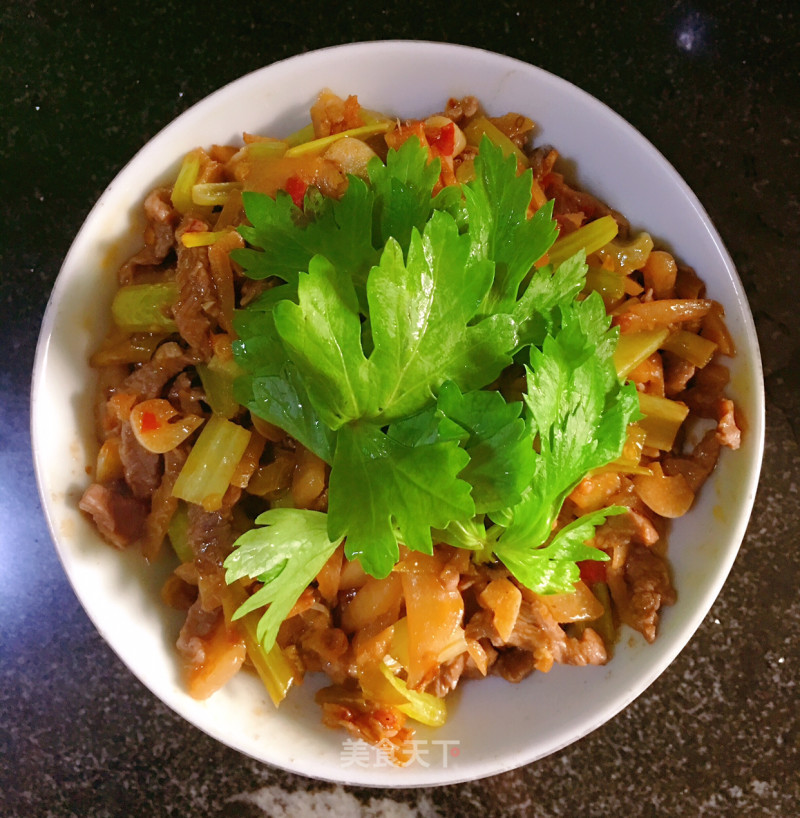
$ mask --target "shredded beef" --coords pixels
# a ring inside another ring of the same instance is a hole
[[[224,559],[231,553],[235,537],[231,526],[231,508],[234,503],[233,494],[237,500],[241,492],[234,492],[222,509],[214,512],[206,512],[200,505],[188,504],[188,529],[187,534],[188,544],[194,554],[194,561],[201,583],[201,601],[207,608],[211,609],[222,603],[217,590],[225,585]]]
[[[90,515],[101,534],[108,542],[121,550],[135,543],[144,535],[147,507],[145,503],[131,496],[122,484],[104,485],[93,483],[85,491],[79,503],[79,508]]]
[[[550,612],[537,597],[526,590],[523,597],[517,622],[506,644],[532,651],[541,661],[542,669],[553,662],[572,665],[603,665],[608,659],[604,641],[591,629],[585,630],[580,639],[569,637]]]
[[[204,389],[193,386],[188,373],[184,371],[177,376],[171,386],[167,397],[172,404],[178,407],[183,414],[190,414],[202,416],[206,410],[203,404],[206,400]]]
[[[125,481],[137,499],[148,500],[161,481],[162,464],[160,455],[150,452],[141,445],[136,438],[129,422],[124,422],[121,427],[120,456],[124,471]]]
[[[684,359],[664,349],[661,353],[664,366],[664,382],[665,396],[671,398],[676,396],[686,389],[689,382],[696,372],[696,367]]]
[[[135,394],[139,400],[144,400],[159,397],[167,383],[178,374],[188,367],[198,363],[198,357],[191,353],[186,353],[176,342],[167,342],[158,347],[151,360],[140,365],[114,390],[115,392]]]
[[[554,215],[558,216],[567,214],[582,213],[586,220],[590,221],[610,214],[618,224],[621,237],[628,236],[629,228],[628,220],[618,212],[613,210],[589,193],[575,189],[568,185],[559,173],[551,173],[546,178],[545,193],[548,199],[554,199]]]
[[[510,648],[499,653],[496,661],[492,667],[492,674],[500,676],[509,682],[516,684],[528,677],[536,668],[537,660],[536,656],[530,651],[517,648]]]
[[[460,679],[466,668],[468,656],[468,653],[462,653],[450,661],[440,666],[436,676],[427,683],[424,691],[442,699],[448,693],[455,689]]]
[[[171,203],[171,192],[169,188],[158,188],[150,193],[145,200],[144,211],[148,221],[144,234],[145,246],[122,266],[119,271],[119,281],[121,285],[129,284],[142,267],[151,267],[159,264],[166,258],[173,246],[175,237],[175,227],[180,216]]]
[[[636,629],[651,643],[655,640],[660,607],[674,604],[676,596],[669,574],[667,563],[651,549],[634,543],[629,550],[625,567],[625,579],[629,590],[629,594],[625,617],[628,624]]]
[[[741,431],[736,423],[734,402],[726,398],[721,398],[717,403],[718,422],[716,434],[717,438],[721,445],[725,446],[732,449],[738,449],[741,444]]]
[[[222,614],[220,610],[208,611],[203,607],[199,598],[190,607],[176,643],[177,648],[182,658],[188,665],[199,666],[205,662],[205,647],[204,640],[208,638],[216,627]]]
[[[199,354],[202,360],[208,360],[212,353],[211,341],[212,315],[218,315],[217,297],[209,267],[207,249],[202,247],[190,248],[179,246],[176,279],[179,290],[179,298],[173,308],[174,317],[180,333],[187,342],[192,350]]]
[[[145,538],[143,544],[143,552],[146,559],[151,562],[156,558],[178,504],[178,498],[173,496],[172,489],[188,456],[188,447],[182,446],[167,452],[164,456],[164,472],[160,483],[152,496],[150,513],[147,518]]]

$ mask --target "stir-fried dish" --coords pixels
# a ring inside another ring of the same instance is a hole
[[[98,376],[96,411],[100,446],[91,482],[79,504],[116,548],[140,548],[146,561],[170,560],[176,565],[161,593],[165,604],[186,612],[176,648],[191,696],[207,698],[245,666],[259,675],[276,706],[310,672],[325,672],[331,683],[317,694],[324,722],[380,747],[399,765],[408,760],[415,722],[438,727],[446,720],[446,696],[463,681],[496,674],[513,683],[555,664],[600,665],[608,661],[623,625],[655,640],[661,609],[676,602],[667,556],[668,521],[686,514],[724,447],[738,448],[741,435],[720,357],[735,353],[719,303],[707,298],[700,278],[608,206],[565,181],[555,148],[533,145],[534,122],[522,113],[490,117],[474,98],[454,99],[426,119],[400,122],[325,90],[311,108],[310,125],[286,138],[244,133],[243,145],[199,148],[186,155],[174,183],[148,194],[143,247],[122,266],[112,306],[113,329],[90,361]]]

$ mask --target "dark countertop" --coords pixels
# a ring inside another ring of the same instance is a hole
[[[799,233],[800,229],[800,27],[794,2],[588,2],[483,4],[481,10],[409,1],[386,11],[373,4],[254,3],[220,4],[15,1],[0,11],[0,289],[0,322],[5,340],[0,362],[0,744],[0,814],[10,816],[271,815],[536,815],[619,815],[788,816],[800,813],[800,720],[797,707],[800,550],[798,419],[800,415]],[[108,648],[84,614],[57,560],[38,501],[30,454],[28,392],[36,338],[49,291],[72,238],[97,196],[141,145],[190,104],[243,73],[296,53],[338,43],[389,38],[443,40],[488,48],[539,65],[583,87],[629,120],[671,161],[704,203],[734,258],[753,308],[762,347],[768,404],[765,466],[749,531],[728,582],[696,636],[669,669],[630,707],[592,735],[536,764],[480,782],[435,790],[377,792],[313,782],[265,767],[226,748],[182,721],[144,689]]]

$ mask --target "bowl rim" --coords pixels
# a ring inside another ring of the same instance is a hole
[[[224,85],[185,110],[150,138],[113,177],[87,215],[67,252],[48,300],[35,353],[31,391],[31,435],[35,471],[41,504],[56,551],[77,597],[103,638],[137,678],[176,713],[222,743],[266,763],[299,774],[341,783],[377,787],[408,787],[452,784],[493,775],[533,762],[567,746],[607,722],[645,691],[685,647],[711,608],[729,574],[745,534],[758,483],[763,455],[765,422],[763,373],[754,324],[741,281],[729,253],[700,201],[671,164],[646,138],[611,108],[572,83],[531,63],[476,47],[425,40],[397,40],[393,39],[342,44],[291,56],[247,73]],[[752,398],[757,413],[748,415],[748,435],[754,450],[744,492],[746,509],[739,509],[731,540],[737,544],[725,551],[725,558],[681,628],[682,636],[640,675],[635,686],[617,696],[612,705],[595,720],[585,720],[580,731],[547,746],[547,751],[509,758],[501,753],[483,763],[465,767],[462,774],[445,770],[439,781],[423,775],[383,776],[378,771],[342,770],[340,776],[293,759],[285,764],[278,759],[261,757],[188,715],[177,700],[163,697],[141,671],[128,661],[101,620],[90,609],[72,569],[45,481],[46,461],[39,441],[41,432],[40,399],[53,334],[58,318],[58,306],[68,285],[67,273],[80,253],[80,246],[92,233],[90,228],[117,188],[120,179],[171,132],[180,130],[199,110],[212,109],[218,102],[248,83],[259,82],[270,75],[345,54],[357,57],[376,53],[379,49],[384,59],[387,53],[413,52],[433,56],[445,53],[455,59],[482,59],[544,79],[567,90],[583,104],[595,108],[650,154],[667,172],[706,229],[733,286],[734,295],[741,306],[751,379],[757,389]]]

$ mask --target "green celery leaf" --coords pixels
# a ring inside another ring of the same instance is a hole
[[[375,193],[374,234],[375,245],[382,248],[390,238],[395,239],[406,253],[410,242],[412,229],[423,230],[432,210],[432,192],[440,173],[440,160],[429,162],[428,151],[421,148],[418,138],[413,137],[405,141],[399,150],[389,149],[385,164],[377,157],[373,158],[368,165],[369,180]]]
[[[452,380],[465,390],[480,388],[493,380],[511,361],[510,354],[517,340],[513,319],[506,315],[496,315],[472,324],[477,309],[491,282],[491,263],[484,261],[471,261],[469,236],[460,236],[451,216],[435,210],[422,235],[413,230],[406,262],[398,242],[391,240],[387,243],[379,265],[371,271],[367,285],[374,349],[370,359],[373,380],[369,417],[384,424],[419,411],[433,400],[439,386],[446,380]]]
[[[504,157],[502,149],[484,136],[475,162],[476,178],[463,187],[468,218],[473,257],[492,260],[495,265],[494,281],[481,310],[483,314],[511,312],[518,298],[520,286],[535,264],[548,250],[557,237],[557,228],[552,216],[553,202],[549,202],[528,219],[528,209],[531,201],[532,173],[530,169],[517,176],[517,159],[512,155]]]
[[[512,313],[518,328],[518,343],[520,348],[530,344],[540,346],[547,334],[555,334],[560,327],[561,310],[569,307],[584,287],[587,267],[583,253],[579,253],[559,265],[554,272],[551,265],[547,265],[535,271]]]
[[[235,620],[265,605],[269,606],[258,623],[257,637],[267,652],[273,647],[280,626],[304,590],[314,579],[341,542],[328,540],[326,515],[316,511],[282,508],[276,508],[263,513],[256,520],[257,527],[240,536],[234,544],[234,551],[225,559],[226,582],[230,584],[242,578],[258,578],[265,584],[239,607],[233,616]]]
[[[288,194],[279,191],[275,199],[264,194],[249,192],[242,193],[246,216],[253,226],[243,225],[237,229],[248,244],[260,249],[243,248],[231,251],[231,258],[243,267],[244,273],[255,280],[276,276],[287,282],[295,282],[299,271],[306,268],[310,256],[302,240],[302,232],[298,229],[302,214]]]
[[[437,406],[443,417],[464,429],[469,434],[463,445],[471,459],[459,477],[472,485],[472,494],[478,514],[516,505],[534,475],[535,457],[529,428],[521,415],[522,403],[508,404],[500,393],[495,391],[475,391],[462,394],[454,383],[448,381],[440,389]]]
[[[356,293],[350,276],[342,273],[323,256],[315,256],[309,264],[308,273],[301,274],[298,285],[298,304],[288,301],[280,301],[273,311],[275,326],[291,359],[304,381],[311,402],[322,421],[334,430],[349,421],[362,416],[369,401],[371,389],[370,368],[361,345],[361,324]]]
[[[604,523],[607,517],[626,512],[625,508],[616,506],[589,513],[573,521],[559,530],[546,547],[511,547],[500,538],[494,546],[494,552],[512,573],[523,585],[540,594],[569,593],[574,592],[574,584],[581,577],[577,562],[585,560],[608,561],[608,556],[601,550],[584,544],[594,536],[596,528]]]
[[[546,543],[565,498],[586,474],[619,456],[626,438],[627,425],[638,417],[638,399],[634,387],[620,382],[613,367],[613,352],[617,335],[598,298],[591,297],[563,308],[560,331],[546,337],[541,349],[531,347],[526,402],[531,432],[537,444],[533,479],[517,505],[489,516],[506,529],[500,534],[495,552],[515,573],[514,553],[524,555]],[[552,582],[561,582],[556,575],[552,575]]]
[[[329,484],[329,537],[335,540],[345,535],[347,559],[358,558],[367,572],[379,578],[387,576],[398,559],[398,538],[410,549],[432,554],[431,528],[443,528],[453,520],[465,520],[474,516],[474,504],[470,496],[470,485],[457,477],[468,461],[468,456],[455,440],[412,446],[400,444],[372,423],[344,425],[338,432],[337,443]]]
[[[278,277],[288,282],[296,282],[298,272],[306,270],[313,255],[323,255],[333,264],[351,275],[354,281],[363,284],[368,271],[377,258],[377,253],[372,244],[373,193],[361,179],[349,175],[347,191],[339,200],[324,197],[317,200],[312,212],[313,218],[309,220],[285,192],[279,191],[275,198],[257,192],[244,192],[243,199],[246,215],[252,226],[243,225],[238,230],[248,244],[258,249],[245,248],[233,251],[231,257],[244,268],[245,274],[252,278]]]
[[[266,291],[252,306],[260,308],[236,311],[234,325],[239,337],[233,344],[234,358],[244,372],[234,383],[234,399],[255,415],[279,427],[327,462],[332,462],[335,433],[321,421],[309,398],[305,385],[296,367],[290,360],[274,325],[272,307],[280,300],[280,296],[289,296],[294,292],[289,284]]]

